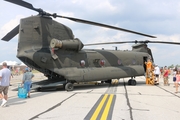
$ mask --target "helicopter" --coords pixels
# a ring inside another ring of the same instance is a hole
[[[136,41],[131,41],[111,42],[103,43],[83,44],[79,38],[74,38],[73,31],[69,27],[52,19],[55,18],[62,18],[70,20],[76,22],[118,30],[152,38],[157,38],[154,36],[138,32],[104,24],[86,20],[70,17],[59,15],[55,13],[52,14],[47,12],[42,9],[34,8],[32,4],[22,0],[4,0],[38,12],[38,15],[32,16],[26,18],[22,18],[19,25],[18,25],[3,37],[2,40],[6,41],[10,41],[13,37],[19,34],[18,43],[17,53],[17,57],[24,63],[28,66],[41,72],[51,81],[56,80],[61,81],[65,81],[64,86],[67,91],[72,91],[74,88],[73,84],[81,82],[100,81],[108,83],[111,83],[112,79],[117,79],[121,78],[130,77],[128,83],[131,85],[136,85],[135,77],[144,75],[146,71],[146,67],[145,62],[150,59],[154,61],[152,53],[150,48],[148,48],[147,43],[154,43],[175,44],[179,45],[180,43],[171,42],[155,41],[151,41],[147,40],[143,41],[134,40]],[[123,44],[125,43],[136,43],[132,47],[132,51],[122,50],[114,50],[92,49],[83,49],[84,46],[96,45],[109,44]]]

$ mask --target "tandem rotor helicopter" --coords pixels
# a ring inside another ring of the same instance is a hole
[[[30,67],[35,69],[45,74],[48,78],[48,80],[54,80],[65,81],[65,90],[71,91],[74,89],[73,84],[79,82],[100,81],[111,82],[112,79],[117,79],[121,78],[130,77],[129,83],[132,85],[136,85],[135,77],[145,75],[146,67],[144,63],[147,59],[147,58],[151,58],[153,62],[153,56],[150,49],[148,48],[147,43],[157,43],[172,44],[176,44],[180,45],[180,43],[171,42],[155,41],[127,41],[102,43],[88,44],[83,44],[80,39],[74,37],[72,30],[68,27],[64,25],[53,20],[52,18],[63,18],[82,23],[113,29],[140,35],[148,37],[155,38],[155,36],[153,36],[129,30],[108,25],[104,24],[81,19],[64,16],[59,15],[55,13],[51,14],[46,12],[41,9],[34,8],[32,4],[29,3],[22,0],[4,0],[18,5],[19,5],[38,12],[39,14],[35,16],[31,16],[20,20],[20,24],[15,27],[15,28],[2,38],[2,40],[7,41],[11,40],[15,36],[19,34],[17,53],[17,57],[23,62]],[[132,47],[132,51],[109,50],[89,49],[83,49],[84,46],[96,45],[107,44],[122,44],[125,43],[136,43]]]

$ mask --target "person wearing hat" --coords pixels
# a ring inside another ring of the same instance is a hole
[[[28,98],[30,98],[30,88],[32,83],[32,79],[34,76],[32,72],[30,71],[28,67],[25,68],[25,74],[24,72],[23,77],[22,84],[24,84],[24,88],[27,90],[28,94]]]

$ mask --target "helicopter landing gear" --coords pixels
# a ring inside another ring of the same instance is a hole
[[[136,84],[136,80],[132,79],[130,79],[129,78],[128,85],[131,85],[135,86]]]
[[[73,91],[74,87],[72,83],[68,82],[65,86],[65,90],[69,91]]]
[[[107,83],[111,84],[112,80],[110,79],[108,80],[106,80],[105,83]]]
[[[105,81],[101,81],[101,84],[105,83],[103,82]]]

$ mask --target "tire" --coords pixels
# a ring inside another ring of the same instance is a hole
[[[131,85],[132,81],[132,79],[129,79],[128,81],[128,85]]]
[[[131,85],[135,86],[136,84],[136,80],[132,80],[131,83]]]
[[[74,87],[72,83],[68,83],[65,85],[65,89],[68,91],[73,91]]]

